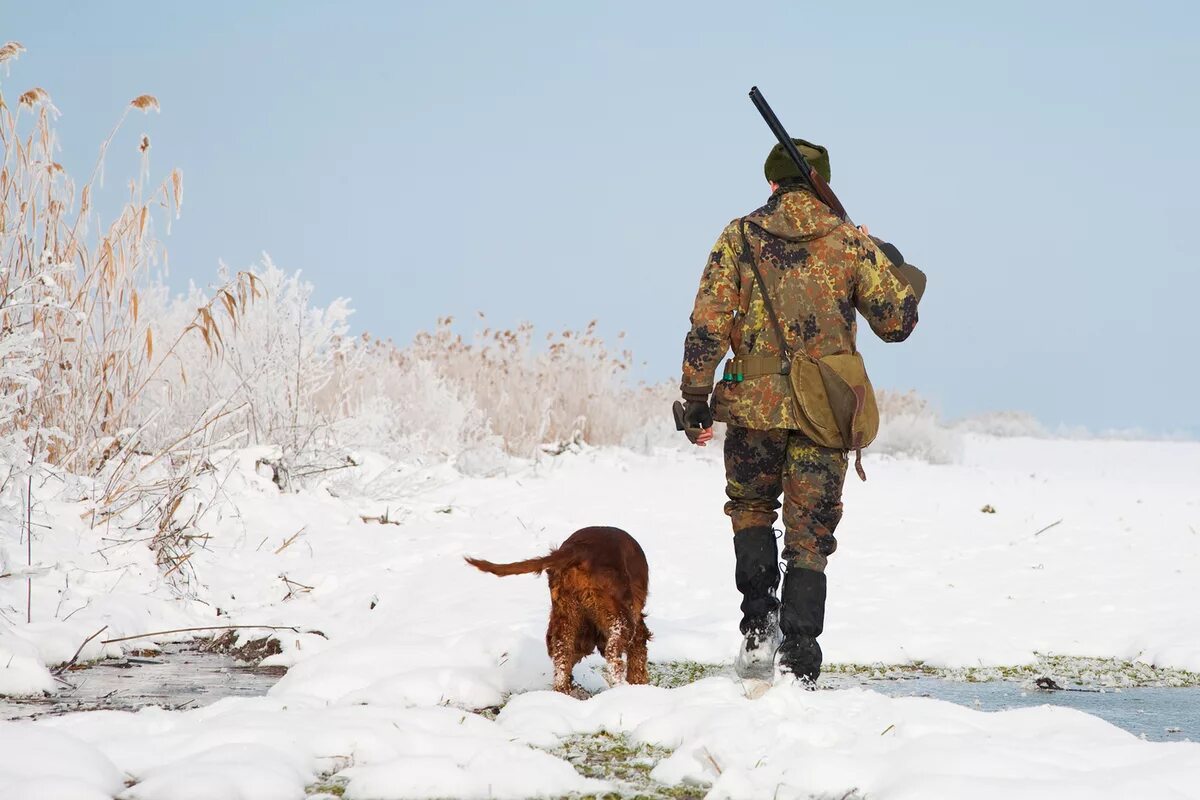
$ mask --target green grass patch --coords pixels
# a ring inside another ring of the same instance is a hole
[[[580,800],[688,800],[701,798],[707,793],[707,787],[691,786],[669,786],[654,781],[649,775],[657,763],[672,753],[667,749],[633,742],[626,735],[601,732],[596,734],[569,737],[550,753],[570,763],[583,776],[607,781],[615,785],[617,791],[599,795],[586,795]]]
[[[333,774],[323,776],[315,783],[306,788],[306,800],[328,800],[328,798],[340,798],[344,796],[348,781]]]
[[[693,683],[702,679],[719,675],[732,675],[732,667],[728,664],[706,664],[690,661],[677,661],[673,662],[652,662],[648,664],[649,684],[663,688],[676,688]]]

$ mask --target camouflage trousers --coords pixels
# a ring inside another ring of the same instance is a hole
[[[782,558],[789,565],[823,572],[829,556],[837,549],[835,530],[841,518],[843,507],[841,497],[848,464],[847,454],[842,451],[818,446],[798,431],[784,429],[756,430],[730,425],[727,429],[724,448],[728,500],[724,512],[731,517],[734,533],[758,526],[771,526],[778,518],[779,496],[783,495],[784,548]]]

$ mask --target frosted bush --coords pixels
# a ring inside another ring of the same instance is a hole
[[[470,477],[485,478],[506,473],[513,463],[513,459],[507,454],[501,446],[498,437],[466,448],[459,453],[454,460],[455,467],[463,474]]]
[[[362,361],[346,402],[346,415],[335,424],[335,436],[339,443],[346,447],[372,449],[399,460],[409,462],[431,459],[445,460],[467,448],[479,444],[488,438],[483,413],[465,391],[453,386],[439,374],[436,367],[427,360],[379,361],[377,351]]]
[[[419,335],[411,346],[395,354],[398,362],[414,359],[428,361],[448,384],[472,399],[483,415],[483,427],[488,433],[498,435],[509,453],[521,456],[538,455],[543,444],[585,441],[591,444],[616,444],[652,416],[667,413],[661,387],[629,386],[626,375],[633,356],[627,351],[612,354],[597,333],[595,321],[582,330],[547,334],[543,345],[535,343],[533,326],[525,323],[512,330],[485,329],[468,341],[453,331],[451,319],[441,320],[433,332]]]
[[[972,416],[955,423],[956,428],[965,432],[978,433],[1002,437],[1026,437],[1045,438],[1050,434],[1037,419],[1028,413],[1008,411],[1009,412],[994,412]]]
[[[311,306],[312,286],[265,259],[261,269],[253,274],[257,297],[235,325],[226,326],[215,349],[204,338],[181,336],[194,322],[194,309],[214,299],[193,286],[186,295],[173,297],[161,286],[147,286],[141,306],[155,337],[179,343],[155,365],[156,378],[139,407],[144,439],[157,448],[184,437],[204,420],[204,441],[249,445],[278,444],[290,475],[319,474],[332,465],[345,463],[346,451],[370,449],[407,463],[456,460],[461,468],[480,474],[500,470],[495,450],[528,458],[562,450],[563,443],[619,444],[652,419],[669,423],[670,391],[664,386],[629,386],[625,377],[632,355],[611,353],[590,324],[585,330],[554,333],[539,344],[530,325],[499,331],[484,329],[468,341],[453,332],[448,318],[403,349],[388,342],[348,336],[349,303],[340,299],[323,308]]]
[[[181,436],[198,423],[220,415],[222,420],[205,428],[209,441],[238,434],[245,445],[272,444],[281,446],[284,460],[294,466],[336,446],[333,428],[344,414],[343,375],[354,368],[355,342],[347,338],[349,303],[341,298],[322,308],[310,305],[313,286],[296,273],[286,274],[265,255],[260,269],[253,273],[257,297],[246,312],[214,340],[199,337],[181,338],[193,323],[194,309],[214,299],[193,286],[187,295],[172,297],[159,285],[147,291],[146,311],[159,338],[181,342],[156,365],[156,379],[143,396],[138,415],[148,426],[144,435],[152,447],[162,447]]]
[[[961,461],[964,448],[963,439],[960,431],[942,426],[935,417],[905,413],[882,420],[878,437],[870,447],[868,452],[908,457],[934,464],[951,464]]]
[[[962,434],[958,430],[943,425],[936,412],[925,399],[913,392],[901,393],[879,390],[878,397],[881,421],[879,433],[869,452],[913,458],[935,464],[951,464],[961,461],[964,447]]]
[[[138,410],[142,438],[155,448],[185,438],[202,423],[204,444],[280,445],[284,465],[293,479],[344,464],[347,451],[370,449],[409,464],[448,460],[475,474],[488,474],[504,468],[495,451],[531,458],[562,450],[564,443],[619,444],[650,420],[669,425],[669,405],[675,391],[665,386],[630,386],[625,379],[630,353],[612,354],[595,332],[595,323],[580,331],[562,331],[536,343],[532,325],[497,332],[487,328],[468,341],[452,331],[448,318],[404,348],[368,337],[348,337],[349,303],[340,299],[323,308],[311,306],[312,286],[265,259],[259,272],[252,273],[257,296],[235,325],[226,326],[215,349],[205,338],[182,336],[194,324],[195,308],[214,299],[193,286],[186,295],[173,297],[159,284],[143,290],[142,312],[156,339],[179,342],[154,364],[155,377]]]

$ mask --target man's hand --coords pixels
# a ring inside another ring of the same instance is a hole
[[[713,436],[713,416],[707,401],[689,400],[685,404],[677,400],[673,405],[673,414],[677,429],[683,431],[691,443],[701,446],[706,446]]]

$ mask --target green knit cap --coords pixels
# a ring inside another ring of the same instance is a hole
[[[764,172],[766,179],[770,182],[778,183],[789,178],[801,178],[799,170],[790,157],[785,151],[781,143],[777,143],[771,150],[764,163]],[[831,175],[827,148],[801,139],[791,139],[808,164],[828,183]]]

